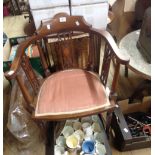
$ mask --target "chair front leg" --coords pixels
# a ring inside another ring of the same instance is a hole
[[[107,110],[106,120],[101,113],[99,114],[98,115],[102,123],[105,128],[106,133],[108,140],[109,138],[109,134],[111,123],[112,118],[112,114],[114,110],[115,109],[108,111]]]
[[[47,126],[46,137],[47,138],[46,141],[46,148],[45,152],[46,150],[45,154],[48,155],[54,155],[54,151],[55,137],[54,133],[55,127],[55,122],[48,122]]]
[[[110,132],[110,128],[111,124],[112,116],[114,109],[109,111],[108,110],[106,117],[106,133],[109,140],[110,134],[109,136]]]
[[[109,139],[110,134],[109,136],[110,129],[112,118],[113,113],[115,109],[114,107],[112,110],[111,108],[108,112],[107,110],[106,120],[105,125],[106,123],[105,127],[106,125],[106,132],[108,139]],[[115,107],[117,107],[116,100],[117,102],[117,93],[110,93],[110,101],[112,104],[116,104]]]

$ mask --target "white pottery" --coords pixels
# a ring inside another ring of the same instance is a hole
[[[86,116],[88,117],[82,117],[81,119],[81,123],[89,122],[91,125],[92,121],[92,117],[90,116]]]
[[[85,135],[84,139],[87,140],[94,140],[94,139],[93,135],[89,136]]]
[[[103,133],[95,132],[94,135],[94,140],[100,143],[104,143],[104,140]]]
[[[69,136],[68,136],[66,140],[66,144],[69,149],[74,149],[78,147],[79,143],[78,139],[74,134]]]
[[[101,129],[99,123],[95,122],[92,124],[92,128],[93,132],[101,132]]]
[[[59,136],[56,140],[56,144],[59,146],[65,147],[66,143],[66,138],[65,140],[64,136]]]
[[[55,153],[55,155],[60,155],[64,154],[65,150],[65,148],[61,146],[55,145],[54,151]]]
[[[84,122],[83,124],[82,122],[82,129],[84,130],[92,125],[88,122]]]
[[[68,151],[70,155],[77,155],[77,153],[81,148],[80,144],[79,146],[79,141],[77,137],[73,134],[74,135],[72,135],[68,137],[67,136],[66,142],[67,148],[68,146],[67,151]]]
[[[65,124],[65,126],[71,126],[72,127],[73,126],[73,122],[67,120]]]
[[[93,131],[91,126],[88,127],[84,129],[86,136],[90,136],[93,135]]]
[[[81,122],[74,122],[73,125],[74,130],[78,130],[81,129],[82,125]]]
[[[96,151],[97,155],[106,155],[106,150],[105,145],[98,143],[96,143]]]
[[[92,115],[92,118],[93,122],[98,122],[99,119],[97,115]]]
[[[71,126],[65,126],[62,131],[62,133],[66,139],[68,136],[69,136],[73,134],[74,130]]]
[[[74,134],[78,139],[80,144],[83,140],[84,138],[84,132],[81,130],[76,130],[74,133]]]

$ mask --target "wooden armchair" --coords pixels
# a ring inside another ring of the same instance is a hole
[[[106,31],[94,29],[91,25],[87,24],[82,16],[70,16],[64,13],[56,14],[52,20],[43,22],[41,26],[34,35],[22,43],[20,44],[15,58],[9,71],[5,73],[5,77],[9,80],[16,79],[22,92],[24,98],[35,119],[47,120],[53,122],[52,124],[57,121],[74,118],[86,116],[94,114],[101,114],[102,112],[111,110],[115,108],[115,103],[106,93],[105,89],[107,82],[111,59],[115,56],[117,63],[114,74],[111,91],[111,96],[115,91],[119,73],[120,64],[128,64],[130,58],[126,58],[120,54],[118,48],[110,34]],[[41,63],[44,70],[44,80],[39,81],[24,51],[31,44],[36,44],[39,50]],[[21,67],[25,73],[25,75],[30,83],[35,95],[31,95],[27,88],[23,83],[23,81],[19,73]],[[100,53],[102,40],[105,41],[105,47],[101,73],[99,76]],[[86,45],[84,49],[82,46],[84,41],[80,38],[85,38]]]

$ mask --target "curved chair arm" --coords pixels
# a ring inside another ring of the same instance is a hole
[[[25,49],[32,43],[32,40],[33,42],[35,37],[36,39],[36,36],[32,36],[32,37],[22,42],[19,46],[17,50],[16,55],[13,61],[12,60],[12,64],[10,70],[4,73],[5,77],[9,80],[13,79],[15,78],[20,67],[20,65],[22,58],[25,53]]]
[[[127,65],[129,63],[130,59],[128,55],[122,55],[124,54],[120,53],[120,50],[117,45],[110,33],[106,31],[96,30],[95,28],[95,31],[99,33],[99,34],[105,38],[108,43],[110,48],[111,48],[112,52],[114,52],[114,54],[118,62],[121,64]]]

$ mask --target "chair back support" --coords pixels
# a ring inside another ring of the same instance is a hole
[[[59,71],[60,70],[75,68],[90,69],[97,72],[99,71],[99,62],[100,52],[101,38],[96,34],[91,32],[91,26],[87,24],[86,23],[82,16],[69,16],[66,14],[64,14],[60,13],[62,14],[57,14],[52,20],[43,22],[41,26],[37,32],[37,34],[43,36],[43,45],[44,43],[46,49],[45,50],[44,54],[48,67],[52,67],[53,62],[54,64],[55,70]]]

